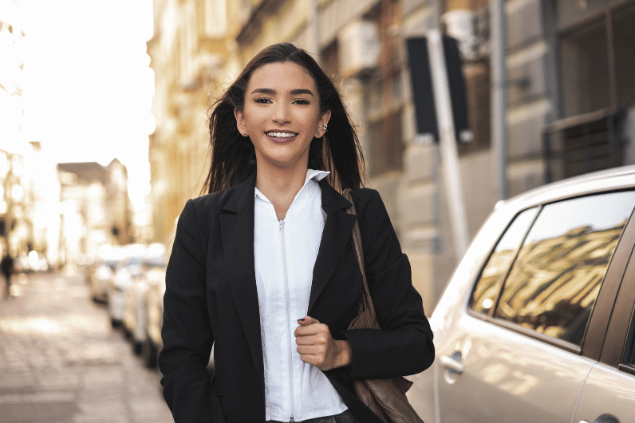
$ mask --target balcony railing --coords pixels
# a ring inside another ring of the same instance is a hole
[[[604,109],[599,111],[560,120],[545,128],[543,135],[543,154],[545,162],[545,182],[551,182],[595,171],[623,165],[623,147],[624,143],[622,127],[625,115],[625,110]]]

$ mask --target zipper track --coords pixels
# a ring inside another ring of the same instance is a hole
[[[284,228],[284,220],[279,222],[280,233],[280,239],[282,251],[283,274],[285,294],[286,316],[286,324],[289,344],[288,347],[289,371],[290,405],[290,423],[294,423],[294,391],[292,351],[293,340],[290,335],[291,331],[290,322],[290,304],[289,297],[290,297],[287,269],[286,246]]]

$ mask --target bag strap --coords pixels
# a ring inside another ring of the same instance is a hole
[[[379,328],[374,307],[370,293],[365,270],[364,258],[361,237],[361,232],[359,226],[359,222],[356,220],[351,236],[353,247],[357,262],[363,277],[363,288],[362,299],[360,302],[360,314],[364,311],[369,314],[373,321],[375,327]],[[350,188],[346,188],[343,192],[343,196],[352,204],[346,211],[347,213],[356,216],[356,211],[352,195],[352,191]]]

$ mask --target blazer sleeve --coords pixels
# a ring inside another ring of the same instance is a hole
[[[161,382],[164,387],[164,396],[176,422],[225,422],[222,411],[206,369],[214,340],[207,309],[205,279],[205,253],[194,203],[190,199],[186,204],[179,219],[174,242],[166,273],[166,289],[164,297],[164,310],[162,336],[164,345],[159,356],[159,366],[163,376]]]
[[[360,379],[395,377],[418,373],[429,367],[434,360],[435,354],[432,332],[424,311],[421,297],[412,284],[412,277],[410,264],[406,255],[402,253],[400,245],[384,204],[376,190],[364,189],[354,197],[360,225],[365,264],[369,287],[381,329],[357,329],[340,332],[336,337],[348,340],[352,349],[352,363],[345,371],[345,377],[355,380]]]

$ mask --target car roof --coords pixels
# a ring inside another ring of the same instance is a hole
[[[538,204],[556,201],[562,199],[609,191],[616,191],[631,188],[635,188],[635,165],[629,165],[620,167],[589,173],[541,186],[518,195],[504,201],[500,201],[496,206],[497,209],[503,206],[510,207],[527,207]]]

